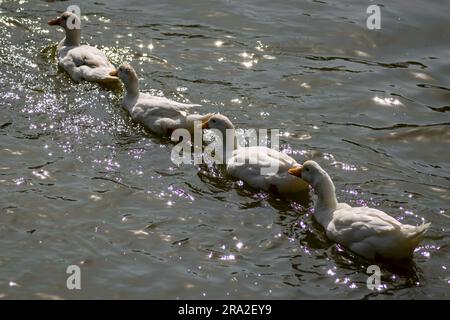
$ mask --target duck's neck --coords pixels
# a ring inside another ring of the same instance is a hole
[[[132,79],[131,81],[124,83],[126,93],[124,98],[128,100],[130,100],[137,99],[139,96],[139,86],[138,79]]]
[[[234,150],[238,149],[239,147],[237,140],[235,128],[233,127],[234,128],[227,129],[226,132],[222,132],[223,138],[223,144],[222,163],[227,163],[231,156]]]
[[[320,180],[314,187],[314,192],[317,196],[317,199],[315,207],[314,216],[319,223],[323,226],[326,227],[332,218],[332,214],[336,209],[338,203],[335,192],[335,187],[331,179],[327,173],[323,171],[323,174]]]
[[[62,45],[65,46],[79,46],[81,42],[81,30],[79,29],[74,29],[76,28],[72,29],[65,29],[65,37],[61,42]]]

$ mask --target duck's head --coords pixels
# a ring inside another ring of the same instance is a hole
[[[66,12],[62,13],[60,17],[48,21],[48,25],[55,26],[59,26],[65,29],[79,29],[79,17],[74,13],[66,11]]]
[[[225,116],[219,113],[215,114],[214,114],[202,122],[202,129],[216,129],[225,134],[227,129],[234,129],[234,125],[233,124],[228,117]]]
[[[118,69],[115,70],[110,73],[111,76],[118,76],[122,82],[126,85],[139,82],[138,81],[138,77],[134,69],[130,64],[127,63],[120,65]]]
[[[318,185],[324,176],[326,176],[326,173],[320,166],[317,162],[310,160],[306,160],[302,165],[291,168],[288,171],[290,174],[298,177],[304,180],[314,188]]]

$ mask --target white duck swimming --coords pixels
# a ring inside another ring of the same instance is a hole
[[[48,24],[52,26],[59,26],[63,28],[65,32],[65,38],[59,43],[57,47],[58,63],[70,76],[76,82],[83,80],[102,83],[117,82],[118,78],[108,74],[115,69],[103,52],[96,48],[88,45],[80,45],[81,37],[81,30],[74,25],[69,24],[79,18],[76,14],[69,12],[65,12],[58,18],[48,21]]]
[[[139,82],[137,74],[130,64],[124,64],[110,74],[114,76],[118,76],[123,83],[126,92],[122,101],[123,108],[127,110],[135,121],[139,122],[154,133],[161,135],[170,135],[175,129],[182,128],[192,131],[194,128],[194,121],[204,121],[212,115],[208,114],[204,115],[192,114],[187,114],[185,110],[202,105],[196,104],[187,104],[174,101],[166,98],[139,92]]]
[[[306,181],[312,186],[317,197],[313,216],[325,229],[327,237],[331,240],[341,244],[357,254],[369,259],[380,257],[391,259],[402,259],[411,257],[415,248],[421,240],[423,235],[429,227],[431,223],[425,223],[419,226],[403,224],[380,210],[366,207],[352,207],[345,203],[337,203],[334,184],[328,174],[315,162],[308,160],[301,166],[289,169],[289,173]]]
[[[226,156],[221,156],[226,162],[226,169],[228,174],[244,181],[254,188],[260,189],[273,192],[286,193],[298,192],[302,190],[306,190],[309,186],[304,181],[288,174],[288,169],[294,166],[300,166],[296,160],[285,154],[276,150],[261,146],[249,147],[241,147],[237,145],[234,125],[226,116],[219,114],[215,114],[201,124],[203,129],[218,129],[222,134],[225,147],[226,145],[226,131],[229,129],[235,141],[233,141],[233,150],[228,160],[226,160]]]

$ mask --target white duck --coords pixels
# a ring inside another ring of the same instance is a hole
[[[170,135],[175,129],[182,128],[192,131],[194,128],[194,121],[203,121],[210,117],[210,114],[203,115],[193,114],[187,114],[186,110],[201,105],[197,104],[187,104],[174,101],[166,98],[139,92],[139,82],[137,74],[130,64],[123,64],[116,70],[110,73],[112,76],[118,76],[123,83],[126,91],[122,101],[123,108],[127,110],[135,121],[139,122],[154,133],[161,135]]]
[[[115,69],[103,52],[96,48],[88,45],[80,45],[81,37],[81,30],[70,24],[80,18],[75,14],[70,12],[65,12],[58,18],[48,21],[48,24],[52,26],[59,26],[63,28],[65,32],[65,38],[59,43],[57,47],[58,63],[70,76],[76,82],[83,80],[102,83],[117,82],[118,78],[108,74]]]
[[[306,181],[312,186],[317,197],[313,216],[325,229],[327,237],[331,240],[341,244],[352,251],[361,256],[370,259],[381,257],[389,259],[402,259],[411,257],[415,248],[421,240],[423,235],[429,227],[431,223],[425,223],[419,226],[403,224],[380,210],[366,207],[352,207],[345,203],[337,203],[334,184],[328,174],[315,162],[308,160],[301,166],[289,169],[289,173]]]
[[[201,124],[203,129],[216,129],[221,131],[225,147],[227,145],[226,138],[226,131],[229,130],[234,139],[232,146],[233,150],[229,159],[224,154],[222,157],[226,162],[226,170],[229,175],[242,180],[254,188],[261,189],[267,191],[282,193],[288,193],[297,192],[307,189],[308,185],[302,180],[288,174],[288,169],[294,166],[300,166],[295,159],[283,153],[276,150],[261,146],[249,147],[242,147],[237,145],[236,141],[235,128],[231,121],[226,116],[219,114],[215,114]],[[268,170],[272,168],[275,170]]]

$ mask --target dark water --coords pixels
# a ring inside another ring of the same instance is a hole
[[[382,1],[381,31],[370,31],[366,27],[368,1],[209,1],[147,1],[141,0],[83,1],[81,7],[83,41],[102,47],[115,64],[130,61],[142,77],[142,90],[203,104],[205,111],[219,111],[230,117],[239,128],[280,128],[282,148],[299,161],[309,158],[320,162],[335,181],[339,199],[348,203],[374,206],[407,223],[419,224],[423,218],[433,224],[414,256],[414,263],[404,266],[382,265],[383,290],[372,292],[366,286],[368,263],[326,240],[323,230],[310,218],[311,199],[284,199],[245,188],[216,170],[203,166],[184,165],[179,168],[170,162],[171,144],[146,132],[132,121],[120,107],[120,92],[88,83],[76,84],[57,69],[54,50],[63,33],[45,24],[73,2],[0,0],[0,249],[0,298],[220,298],[290,299],[313,298],[449,298],[450,212],[450,34],[449,1]],[[82,290],[66,290],[67,265],[80,265],[82,274]]]

